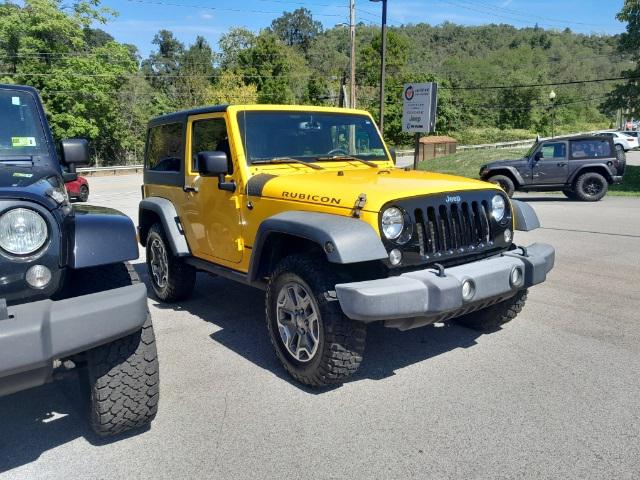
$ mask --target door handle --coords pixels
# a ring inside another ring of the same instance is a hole
[[[184,186],[183,189],[184,192],[191,193],[198,193],[198,189],[196,187],[190,186]]]
[[[567,165],[567,163],[563,162],[559,162],[558,161],[557,166],[562,167]]]

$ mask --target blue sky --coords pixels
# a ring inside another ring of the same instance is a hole
[[[348,0],[106,0],[102,3],[120,13],[103,28],[120,41],[137,45],[144,58],[152,50],[151,40],[156,32],[163,28],[173,31],[180,40],[189,45],[197,35],[202,35],[216,48],[218,38],[232,26],[241,26],[257,31],[270,25],[271,21],[285,11],[290,11],[302,6],[311,10],[315,18],[328,27],[348,21]],[[616,20],[615,15],[622,8],[623,0],[424,0],[388,0],[390,24],[426,22],[432,24],[439,24],[446,21],[467,25],[476,25],[490,23],[506,23],[519,27],[532,26],[536,23],[546,28],[564,29],[568,27],[577,32],[590,33],[619,33],[624,31],[624,25]],[[365,0],[356,0],[357,21],[373,24],[380,24],[380,4]]]

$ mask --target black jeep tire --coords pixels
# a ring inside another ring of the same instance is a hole
[[[161,225],[157,222],[149,230],[146,243],[146,259],[151,284],[157,298],[164,302],[171,303],[187,299],[192,293],[196,278],[196,272],[195,268],[187,264],[180,258],[175,256],[172,252]]]
[[[308,255],[293,255],[282,260],[270,277],[266,297],[266,318],[268,333],[279,360],[292,377],[304,384],[315,387],[321,387],[341,382],[356,372],[362,361],[366,338],[366,324],[348,319],[343,313],[337,300],[329,298],[326,293],[333,291],[337,282],[336,277],[323,260]],[[307,324],[306,333],[295,332],[286,346],[283,337],[286,325],[295,325],[294,316],[284,319],[279,316],[285,309],[287,300],[295,298],[292,302],[301,315],[308,315],[307,319],[312,318],[312,324]],[[297,357],[290,351],[296,338]],[[306,345],[304,349],[306,353],[301,351],[300,342],[304,337]],[[310,346],[309,339],[315,345]]]
[[[514,183],[510,177],[503,175],[494,175],[489,177],[487,181],[496,184],[501,187],[510,198],[512,197],[515,192],[515,187]]]
[[[152,423],[157,413],[159,396],[159,367],[153,327],[149,312],[141,330],[132,334],[86,352],[86,375],[89,387],[89,416],[91,427],[98,436],[111,436]],[[73,296],[89,294],[139,283],[138,275],[129,264],[120,263],[73,272],[71,279]]]
[[[581,201],[592,202],[601,200],[606,194],[608,190],[608,182],[601,174],[594,172],[588,172],[579,176],[575,182],[574,191],[577,199]]]
[[[564,191],[563,189],[563,193],[568,199],[573,200],[577,200],[577,197],[574,191],[565,189]]]
[[[89,187],[86,185],[81,185],[80,190],[78,197],[79,202],[87,202],[89,197]]]
[[[456,319],[456,323],[472,329],[484,332],[490,332],[495,331],[505,324],[516,318],[516,317],[522,310],[526,302],[528,291],[526,288],[518,291],[515,296],[496,304],[475,312],[470,313]]]

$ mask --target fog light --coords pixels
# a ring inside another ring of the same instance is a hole
[[[402,259],[402,255],[401,251],[397,249],[394,249],[390,251],[389,256],[389,260],[391,264],[391,265],[396,266],[400,264]]]
[[[36,265],[29,268],[26,273],[25,278],[26,282],[32,287],[37,289],[41,289],[46,287],[51,280],[52,276],[51,272],[46,266],[40,265]]]
[[[510,229],[506,229],[504,232],[504,239],[506,243],[510,243],[512,240],[512,232]]]
[[[521,267],[514,267],[511,272],[510,277],[510,282],[512,287],[519,287],[523,285],[524,279],[523,271],[522,271]]]
[[[475,285],[473,281],[469,279],[468,279],[463,282],[462,287],[462,294],[463,300],[468,301],[469,301],[474,297],[475,293]]]

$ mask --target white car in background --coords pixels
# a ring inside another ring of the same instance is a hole
[[[595,134],[593,135],[612,137],[614,142],[616,150],[622,150],[626,152],[639,147],[639,139],[635,137],[622,132],[606,131],[593,133]]]

